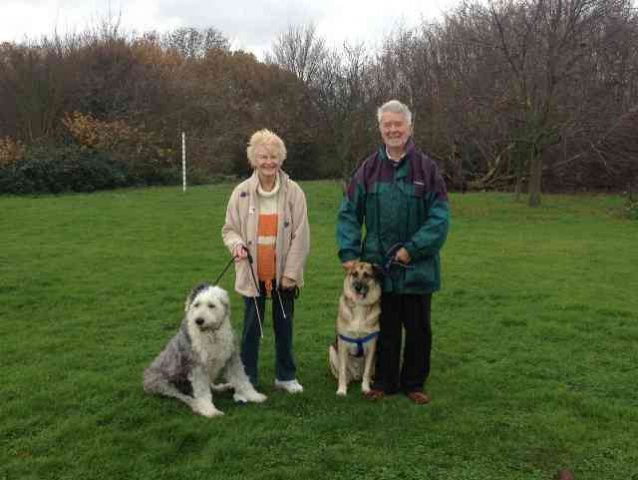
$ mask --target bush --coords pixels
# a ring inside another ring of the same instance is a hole
[[[168,185],[175,185],[181,181],[181,174],[176,168],[166,167],[160,167],[156,165],[144,165],[126,166],[122,165],[122,168],[127,168],[127,186],[145,186]]]
[[[24,154],[25,148],[21,142],[8,137],[0,138],[0,168],[6,168],[14,166],[16,162],[22,158]]]
[[[624,208],[624,212],[626,217],[632,220],[638,220],[638,200],[628,197],[625,202]]]
[[[171,148],[167,148],[160,136],[153,132],[147,130],[142,126],[133,126],[123,120],[103,121],[96,119],[92,115],[73,112],[66,115],[62,122],[67,128],[75,143],[80,146],[81,150],[95,154],[99,152],[109,155],[118,167],[127,173],[127,184],[138,186],[173,184],[177,182],[178,176],[174,162],[175,153]]]
[[[24,156],[12,166],[0,168],[0,193],[23,194],[50,193],[59,193],[67,191],[82,192],[89,192],[126,186],[128,181],[126,172],[106,154],[83,150],[77,146],[72,145],[60,147],[40,146],[28,148]]]

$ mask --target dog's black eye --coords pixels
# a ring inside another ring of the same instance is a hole
[[[215,307],[216,306],[212,303],[209,303],[208,306],[210,309],[214,309]]]
[[[193,304],[194,308],[199,308],[200,305],[198,301],[196,304],[195,302],[194,306]]]
[[[362,278],[366,278],[366,279],[370,277],[370,275],[366,272],[364,272],[362,276],[364,277]]]
[[[355,278],[358,278],[359,275],[357,271],[356,271],[351,275]]]

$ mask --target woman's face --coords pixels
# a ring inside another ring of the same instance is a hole
[[[280,167],[280,163],[279,158],[275,149],[271,147],[264,146],[260,146],[255,149],[255,167],[261,180],[270,180],[275,178],[279,171]]]

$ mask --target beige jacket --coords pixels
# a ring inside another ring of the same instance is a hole
[[[281,170],[280,175],[280,190],[278,196],[278,227],[276,243],[276,281],[279,286],[283,276],[293,279],[300,288],[304,285],[303,273],[307,256],[309,252],[310,236],[306,200],[304,193],[297,183],[290,179],[288,175]],[[256,170],[251,177],[238,185],[232,193],[227,206],[225,223],[221,230],[224,243],[231,253],[238,244],[247,247],[253,259],[253,273],[257,280],[257,234],[259,210],[258,178]],[[236,274],[235,289],[241,295],[251,297],[259,295],[250,272],[250,265],[247,259],[235,263]]]

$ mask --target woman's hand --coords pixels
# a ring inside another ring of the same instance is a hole
[[[233,258],[234,256],[236,262],[246,259],[248,256],[248,251],[244,245],[240,244],[239,244],[233,248]]]
[[[297,286],[295,280],[285,276],[283,276],[281,280],[281,288],[285,290],[293,289]]]

